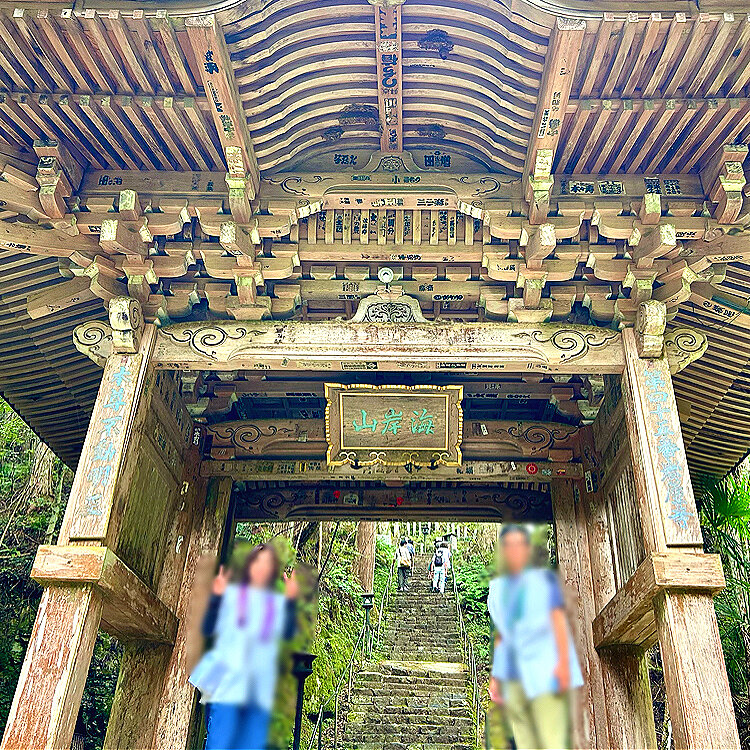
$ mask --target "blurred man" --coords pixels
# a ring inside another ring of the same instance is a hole
[[[568,692],[582,685],[583,681],[564,609],[563,598],[556,576],[549,570],[528,567],[532,550],[528,531],[523,526],[509,525],[503,528],[500,539],[501,551],[508,573],[491,581],[488,599],[489,612],[497,632],[489,695],[496,704],[504,706],[518,750],[563,750],[570,747],[569,730],[570,722]]]

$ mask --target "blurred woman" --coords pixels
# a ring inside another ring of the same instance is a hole
[[[202,627],[204,636],[214,638],[214,645],[203,657],[190,676],[190,683],[201,691],[201,702],[207,704],[207,735],[206,750],[260,750],[266,746],[278,671],[279,642],[293,637],[296,627],[296,604],[299,588],[294,571],[290,576],[284,575],[285,595],[275,592],[280,565],[276,551],[268,544],[259,544],[247,555],[240,584],[230,583],[230,574],[221,567],[213,583],[212,594]]]

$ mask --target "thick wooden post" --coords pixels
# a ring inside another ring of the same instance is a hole
[[[88,669],[103,611],[103,598],[98,587],[78,576],[77,565],[70,565],[70,579],[63,574],[43,594],[1,746],[3,750],[41,748],[67,750],[70,746]],[[116,538],[122,500],[121,487],[128,442],[137,416],[155,335],[153,327],[148,327],[135,353],[114,355],[107,361],[58,541],[58,549],[68,550],[72,560],[77,546],[104,545]],[[38,577],[47,583],[49,579],[42,567],[35,564]]]
[[[623,397],[646,553],[671,555],[681,550],[702,558],[702,537],[689,475],[668,363],[664,356],[645,358],[640,355],[635,330],[625,329],[623,336],[627,366],[623,379]],[[711,595],[707,592],[672,589],[667,583],[654,602],[656,622],[664,668],[668,704],[676,748],[717,749],[727,750],[740,747],[731,697]]]
[[[573,746],[577,748],[593,748],[605,746],[607,738],[605,697],[601,671],[597,654],[593,644],[592,623],[595,613],[590,563],[585,527],[579,525],[578,511],[573,482],[569,480],[552,482],[551,489],[557,552],[560,574],[567,594],[575,599],[568,602],[570,609],[577,608],[577,615],[571,621],[578,656],[584,676],[584,685],[574,696],[572,711],[572,732]]]
[[[102,611],[101,597],[89,586],[49,587],[43,593],[2,742],[2,750],[66,750],[70,748],[79,708]]]
[[[180,399],[177,382],[167,373],[157,373],[150,401],[145,434],[132,458],[137,462],[127,502],[130,510],[123,520],[120,537],[123,554],[128,553],[164,605],[175,613],[180,593],[192,526],[203,505],[202,484],[198,478],[200,430],[196,433]],[[143,637],[129,641],[125,646],[116,690],[104,745],[107,750],[151,747],[156,728],[160,697],[173,648],[172,643],[155,643]],[[141,537],[148,541],[145,545],[138,542]]]
[[[601,707],[606,717],[606,728],[597,733],[599,747],[639,750],[657,747],[650,685],[644,649],[636,645],[624,644],[595,651],[591,658],[598,663],[603,683],[604,705],[594,705],[597,717]],[[580,453],[584,469],[589,477],[589,482],[577,482],[575,488],[579,523],[588,540],[588,554],[592,580],[593,606],[592,611],[582,612],[582,617],[594,618],[616,593],[615,570],[611,529],[607,516],[606,500],[601,489],[607,478],[599,475],[601,465],[595,449],[593,431],[588,426],[580,430]]]
[[[232,488],[232,480],[227,478],[215,479],[209,481],[205,504],[201,512],[197,513],[195,523],[190,534],[186,564],[177,606],[177,612],[180,622],[174,647],[170,656],[158,705],[155,735],[153,745],[155,749],[183,750],[188,747],[196,701],[195,689],[186,681],[196,658],[194,639],[199,623],[195,621],[195,613],[202,609],[197,599],[208,595],[207,581],[202,579],[201,572],[212,574],[213,570],[205,570],[205,561],[214,559],[221,547]]]

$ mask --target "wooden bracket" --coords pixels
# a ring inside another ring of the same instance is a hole
[[[31,573],[33,579],[45,586],[69,586],[91,584],[101,594],[103,601],[102,629],[122,640],[143,640],[167,643],[173,643],[177,632],[177,618],[147,585],[121,560],[106,546],[69,546],[41,545],[38,550]]]
[[[593,621],[593,632],[594,644],[597,649],[620,644],[630,644],[648,648],[657,640],[653,602],[655,597],[663,591],[688,591],[714,594],[725,587],[725,580],[719,555],[674,550],[663,554],[651,554],[641,563],[627,582],[612,598]]]

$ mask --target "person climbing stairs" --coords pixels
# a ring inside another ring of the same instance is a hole
[[[469,673],[463,662],[451,571],[449,571],[445,594],[434,593],[427,573],[433,555],[416,555],[408,591],[393,593],[385,613],[385,634],[378,658],[365,663],[354,681],[343,741],[339,747],[349,750],[468,750],[476,746]]]

